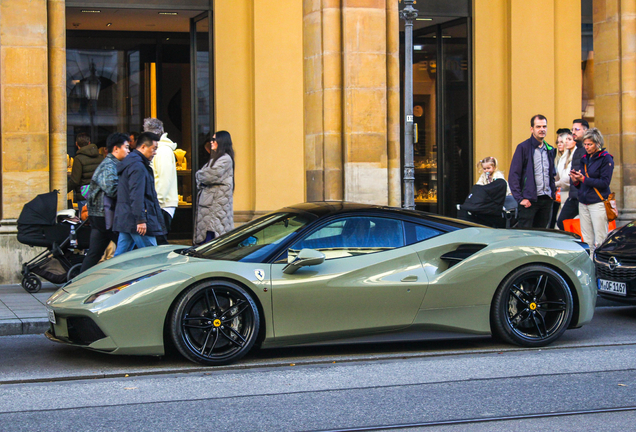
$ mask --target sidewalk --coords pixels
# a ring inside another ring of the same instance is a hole
[[[42,334],[49,328],[49,324],[45,305],[46,301],[57,289],[56,285],[49,283],[43,283],[42,288],[38,293],[32,294],[25,291],[19,284],[11,285],[0,285],[0,336],[18,335],[27,334]]]

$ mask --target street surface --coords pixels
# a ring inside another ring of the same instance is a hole
[[[448,341],[399,343],[334,347],[304,347],[258,351],[232,366],[203,368],[174,355],[163,358],[111,356],[53,343],[38,335],[0,336],[0,422],[2,431],[103,430],[204,430],[229,431],[402,430],[484,431],[535,430],[632,430],[636,413],[636,307],[598,307],[593,323],[580,329],[568,330],[558,342],[543,349],[522,349],[498,343],[489,338],[475,337]]]

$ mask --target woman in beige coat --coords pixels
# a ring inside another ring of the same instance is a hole
[[[233,229],[233,213],[234,165],[234,153],[230,134],[225,131],[218,131],[212,136],[211,143],[210,160],[196,174],[196,180],[198,192],[198,203],[194,244],[204,243]]]

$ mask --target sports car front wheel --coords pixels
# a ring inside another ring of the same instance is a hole
[[[241,358],[252,348],[258,335],[259,327],[259,311],[254,301],[244,289],[233,283],[223,281],[221,282],[203,282],[192,287],[180,295],[170,317],[170,335],[178,351],[189,360],[206,365],[215,365],[228,364]]]
[[[569,325],[573,314],[573,301],[571,291],[563,277],[551,268],[540,265],[533,265],[518,269],[507,277],[501,284],[495,294],[491,311],[491,324],[493,335],[498,337],[509,343],[523,346],[534,347],[547,345],[559,338]]]

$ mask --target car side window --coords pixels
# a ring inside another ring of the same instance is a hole
[[[327,259],[341,258],[384,251],[405,246],[403,227],[402,221],[388,218],[374,217],[351,216],[338,219],[330,222],[294,244],[288,250],[288,261],[293,260],[300,250],[307,248],[323,252]]]
[[[405,222],[405,229],[407,241],[407,244],[411,244],[426,240],[433,237],[434,237],[444,233],[437,229],[426,226],[413,223],[409,222]]]

